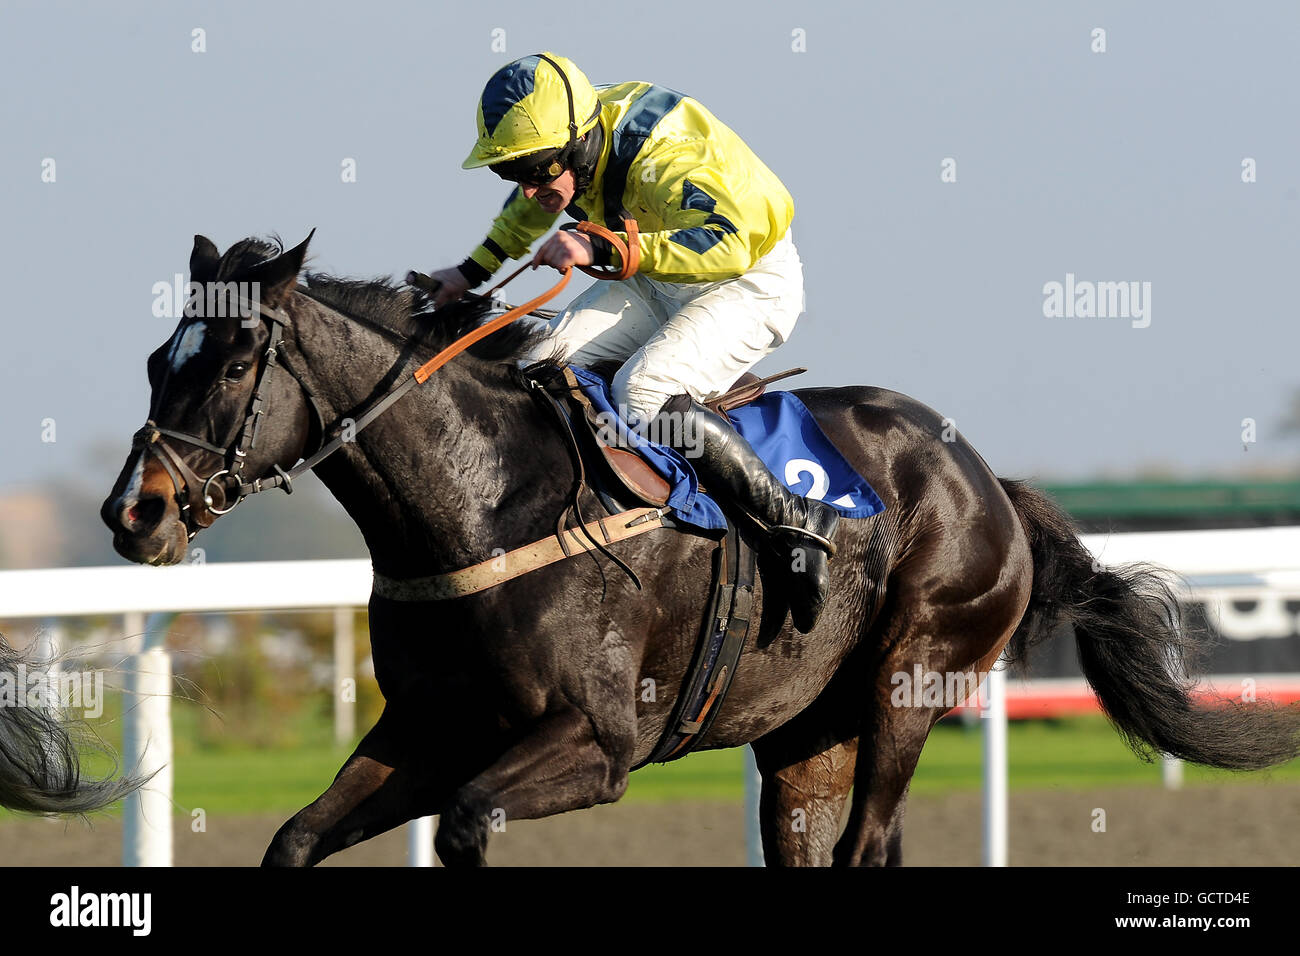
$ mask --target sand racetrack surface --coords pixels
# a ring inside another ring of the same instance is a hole
[[[1153,866],[1182,865],[1292,866],[1300,857],[1300,783],[1266,783],[1191,787],[1172,792],[1148,788],[1015,792],[1010,797],[1010,861],[1012,865]],[[489,840],[488,860],[495,866],[744,866],[745,860],[742,808],[734,803],[615,804],[539,821],[510,821]],[[80,821],[25,819],[0,822],[0,865],[113,866],[121,862],[121,822],[105,816],[88,826]],[[910,800],[904,843],[904,864],[927,866],[978,866],[981,858],[980,793],[962,792],[944,796],[916,796]],[[289,815],[208,817],[205,832],[192,832],[189,817],[175,817],[175,861],[179,866],[240,866],[257,864],[272,836]],[[331,857],[324,865],[389,866],[406,863],[405,829],[386,834]],[[1097,830],[1098,810],[1104,811],[1105,832]]]

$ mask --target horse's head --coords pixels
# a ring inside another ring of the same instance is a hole
[[[290,319],[284,307],[293,292],[311,236],[287,253],[259,240],[242,240],[221,256],[212,241],[197,235],[190,260],[191,296],[175,332],[147,360],[152,404],[148,422],[134,435],[133,446],[114,487],[101,509],[102,518],[114,534],[114,547],[125,559],[162,566],[181,562],[192,537],[238,503],[240,486],[294,463],[303,455],[311,427],[309,403],[298,381],[276,361],[268,361]]]

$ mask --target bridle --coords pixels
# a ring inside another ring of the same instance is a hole
[[[247,481],[243,473],[248,453],[255,450],[260,426],[269,405],[269,384],[276,369],[281,367],[299,385],[324,442],[324,418],[314,394],[294,368],[286,352],[283,329],[290,324],[289,316],[281,309],[270,309],[259,303],[245,300],[245,304],[256,309],[270,326],[270,335],[258,373],[258,378],[244,418],[244,423],[233,443],[227,448],[222,448],[196,435],[161,427],[151,417],[133,436],[133,447],[156,457],[171,479],[181,518],[191,539],[202,529],[210,526],[217,516],[229,513],[248,495],[263,490],[263,485],[271,481],[291,494],[293,472],[287,472],[278,464],[271,465],[275,475],[273,479]],[[225,465],[205,478],[200,477],[171,445],[169,438],[218,456]]]
[[[284,329],[292,323],[284,309],[270,309],[259,301],[240,300],[270,323],[270,336],[244,422],[236,441],[224,449],[190,433],[159,427],[152,417],[133,435],[133,446],[157,458],[167,472],[190,540],[219,516],[231,512],[245,497],[278,487],[292,494],[292,482],[335,452],[417,385],[423,384],[437,369],[479,340],[536,309],[560,293],[572,275],[567,267],[558,283],[544,293],[461,336],[359,412],[345,416],[327,430],[316,395],[294,369],[285,348]],[[319,429],[320,447],[289,470],[273,463],[273,475],[249,481],[243,473],[248,452],[255,450],[260,423],[267,413],[267,390],[273,371],[282,367],[298,385]],[[578,266],[588,274],[600,279],[625,279],[636,272],[640,259],[635,220],[625,220],[628,242],[597,223],[585,221],[573,225],[576,230],[606,239],[620,256],[620,266],[612,268]],[[220,457],[224,466],[204,479],[195,473],[168,442],[170,438]],[[532,265],[528,262],[480,297],[487,299]],[[435,292],[427,276],[410,272],[407,283]],[[166,377],[157,392],[160,400],[167,381]]]

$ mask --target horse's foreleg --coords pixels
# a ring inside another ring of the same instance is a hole
[[[435,842],[436,852],[445,865],[484,865],[489,830],[513,819],[531,819],[617,800],[626,790],[634,742],[633,724],[629,722],[626,734],[602,734],[599,740],[586,713],[573,709],[545,716],[523,737],[515,741],[492,765],[458,790],[442,810]]]
[[[414,756],[393,729],[395,720],[388,709],[346,762],[327,791],[283,825],[273,839],[263,859],[263,866],[312,866],[333,853],[383,832],[430,811],[419,809],[428,800],[421,800],[422,789],[427,795],[427,782],[413,778]]]

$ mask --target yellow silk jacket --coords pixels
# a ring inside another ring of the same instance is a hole
[[[793,200],[783,184],[733,131],[719,121],[698,100],[643,81],[596,87],[600,101],[604,143],[592,185],[565,210],[574,219],[596,219],[625,239],[621,221],[625,214],[638,221],[641,258],[638,274],[670,282],[715,281],[742,275],[786,234],[794,215]],[[510,195],[484,241],[469,257],[492,274],[507,260],[524,257],[533,243],[550,229],[559,215],[546,212],[516,188]]]

